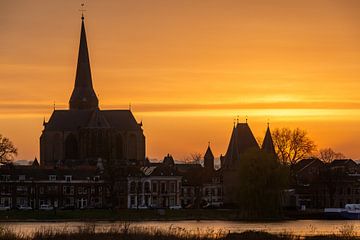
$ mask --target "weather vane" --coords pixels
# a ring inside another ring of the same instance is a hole
[[[78,10],[82,13],[82,17],[80,18],[84,19],[84,12],[86,11],[85,8],[85,4],[83,3],[81,3],[81,9]]]

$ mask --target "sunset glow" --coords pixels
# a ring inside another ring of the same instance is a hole
[[[210,140],[215,157],[225,153],[234,120],[238,115],[241,122],[247,118],[255,136],[263,138],[269,120],[272,128],[281,127],[298,127],[306,129],[319,148],[330,147],[355,159],[360,159],[360,147],[357,142],[360,131],[360,28],[360,0],[306,0],[302,1],[274,0],[241,0],[177,1],[173,0],[135,1],[110,1],[86,1],[86,27],[94,87],[102,109],[127,109],[130,105],[138,122],[142,121],[146,140],[146,155],[152,159],[161,159],[169,152],[179,161],[194,152],[204,153]],[[0,133],[10,138],[19,149],[18,159],[32,159],[39,154],[39,137],[41,133],[43,118],[48,119],[54,109],[68,109],[68,102],[74,83],[80,26],[79,1],[52,1],[38,0],[35,6],[31,0],[0,0]]]

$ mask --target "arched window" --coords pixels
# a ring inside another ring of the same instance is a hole
[[[68,159],[78,159],[78,145],[77,140],[74,134],[70,134],[66,139],[65,144],[65,158]]]
[[[136,160],[137,158],[137,139],[135,134],[131,134],[129,138],[128,151],[128,158],[131,160]]]
[[[123,159],[124,157],[123,150],[124,148],[122,135],[121,134],[117,134],[116,136],[115,143],[116,159]]]

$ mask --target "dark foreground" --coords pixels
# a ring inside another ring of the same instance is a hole
[[[210,230],[205,233],[188,232],[184,229],[174,228],[164,231],[165,230],[131,228],[126,223],[116,227],[95,231],[95,226],[90,225],[81,227],[74,231],[70,231],[67,229],[60,230],[55,231],[51,229],[44,229],[38,230],[31,234],[26,235],[21,233],[17,233],[9,229],[0,226],[0,240],[146,240],[226,240],[299,240],[303,239],[308,240],[351,240],[349,239],[360,240],[360,237],[355,236],[352,232],[345,232],[338,235],[329,235],[307,236],[302,237],[289,234],[272,234],[264,232],[248,231],[240,233],[226,233],[221,231],[215,232]]]

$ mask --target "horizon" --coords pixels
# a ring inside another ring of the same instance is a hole
[[[246,115],[254,135],[262,139],[269,120],[271,129],[285,127],[305,129],[320,149],[330,147],[350,158],[360,159],[360,152],[357,141],[360,130],[360,98],[356,90],[360,88],[360,60],[360,31],[357,27],[360,20],[356,10],[360,8],[360,1],[317,1],[289,2],[282,0],[269,2],[262,0],[237,2],[229,0],[222,1],[195,2],[190,5],[185,2],[171,1],[143,1],[139,4],[129,1],[86,2],[85,21],[94,88],[98,96],[101,109],[128,109],[130,104],[133,113],[138,122],[142,121],[146,140],[146,155],[151,159],[162,159],[168,152],[181,161],[194,152],[204,153],[210,140],[215,157],[225,153],[229,142],[234,119],[240,115],[240,122],[245,122]],[[18,160],[39,158],[39,141],[44,117],[48,120],[53,110],[54,100],[56,109],[66,109],[74,83],[81,22],[80,1],[41,1],[35,5],[30,1],[1,1],[0,6],[0,31],[4,37],[0,39],[0,73],[3,93],[0,97],[0,133],[12,140],[19,150]]]

